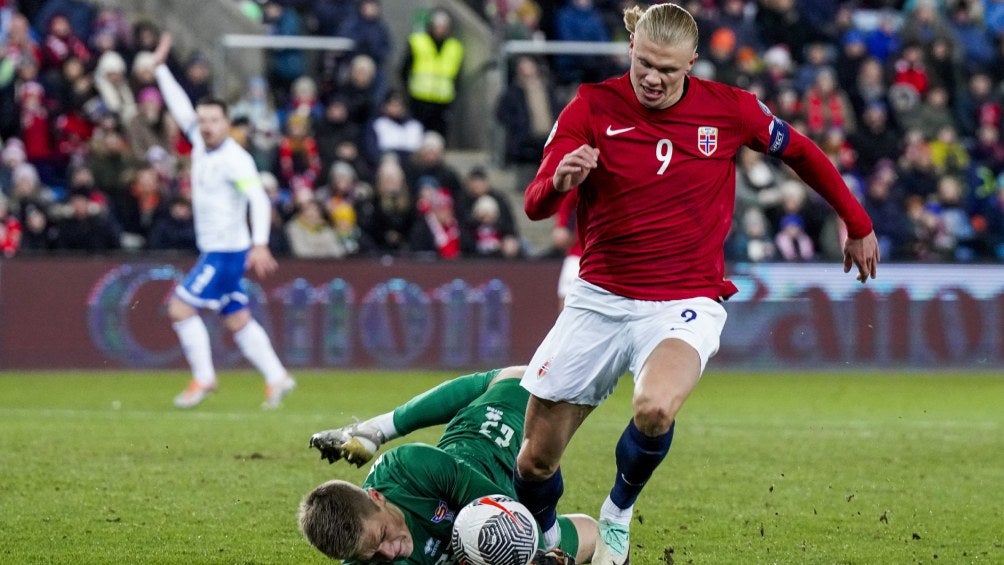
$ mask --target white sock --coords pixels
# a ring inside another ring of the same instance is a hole
[[[608,494],[600,510],[600,519],[604,519],[611,522],[625,526],[629,526],[630,524],[633,512],[633,506],[626,509],[622,509],[612,502]]]
[[[393,422],[393,412],[389,412],[370,419],[367,423],[371,424],[381,431],[386,441],[389,441],[400,436],[400,435]]]
[[[556,548],[560,545],[561,537],[560,524],[556,521],[553,526],[544,533],[544,546],[547,550]]]
[[[245,327],[234,333],[234,339],[245,357],[253,364],[264,377],[268,384],[276,384],[284,380],[287,376],[287,372],[275,352],[266,331],[252,318]]]
[[[181,344],[185,356],[190,366],[194,379],[201,384],[209,386],[214,384],[216,380],[211,351],[210,338],[207,329],[200,315],[195,315],[172,324]]]

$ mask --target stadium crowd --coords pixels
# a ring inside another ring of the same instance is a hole
[[[559,253],[561,249],[533,249],[519,234],[511,203],[535,169],[555,116],[580,82],[600,80],[626,70],[626,57],[522,57],[511,62],[507,86],[492,109],[505,135],[504,166],[518,172],[514,186],[493,187],[486,166],[458,172],[445,159],[450,132],[449,103],[457,93],[430,102],[416,99],[411,72],[423,62],[422,40],[453,46],[455,67],[462,62],[463,37],[455,36],[449,12],[435,8],[410,37],[393,37],[377,0],[233,0],[243,13],[273,34],[344,36],[356,41],[353,52],[311,55],[297,50],[269,51],[267,64],[232,103],[233,136],[253,153],[273,204],[272,248],[274,255],[323,258],[393,254],[433,258],[488,257],[517,258]],[[701,42],[694,74],[753,90],[773,112],[811,137],[830,156],[873,219],[884,261],[1004,261],[1004,0],[821,1],[773,0],[691,0],[680,2],[698,20]],[[77,0],[0,0],[0,247],[5,257],[62,251],[169,250],[195,253],[187,159],[191,148],[170,117],[156,84],[150,55],[162,30],[150,20],[131,21],[122,11]],[[735,220],[725,254],[732,261],[804,261],[840,259],[839,222],[828,206],[777,161],[747,149],[738,162]],[[467,0],[495,30],[497,41],[538,38],[587,41],[626,41],[619,0]],[[167,62],[193,101],[211,92],[213,76],[208,59],[198,52]],[[454,69],[450,89],[465,88]]]

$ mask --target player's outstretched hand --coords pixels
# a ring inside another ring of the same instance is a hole
[[[343,458],[349,463],[360,467],[371,460],[380,446],[385,441],[383,433],[374,427],[362,422],[339,428],[318,432],[312,435],[309,442],[309,446],[320,450],[322,459],[327,459],[330,464]]]
[[[858,270],[857,280],[862,283],[866,282],[868,278],[875,279],[877,272],[877,268],[880,258],[878,243],[874,231],[860,239],[848,238],[844,245],[844,272],[850,272],[852,265],[857,266]]]
[[[161,35],[158,44],[153,52],[155,64],[156,65],[164,64],[167,60],[169,55],[173,40],[172,36],[170,32],[164,31]]]

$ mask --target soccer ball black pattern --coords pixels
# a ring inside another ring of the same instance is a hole
[[[456,518],[452,532],[451,547],[458,565],[528,565],[537,549],[538,533],[535,521],[528,509],[520,503],[504,495],[491,495],[477,499],[461,509]]]

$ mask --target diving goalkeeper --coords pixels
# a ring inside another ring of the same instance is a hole
[[[528,393],[518,382],[526,367],[511,367],[457,377],[417,396],[390,412],[341,428],[314,433],[309,442],[329,463],[342,459],[359,467],[368,462],[384,443],[424,427],[448,424],[437,445],[410,443],[388,450],[375,460],[361,488],[344,480],[330,480],[313,489],[300,503],[299,527],[310,543],[327,556],[351,563],[391,562],[429,565],[444,563],[448,559],[453,520],[462,507],[483,495],[502,494],[515,498],[511,477],[521,440]],[[563,537],[557,552],[538,556],[534,562],[564,565],[591,561],[597,530],[594,518],[580,514],[561,516]]]

